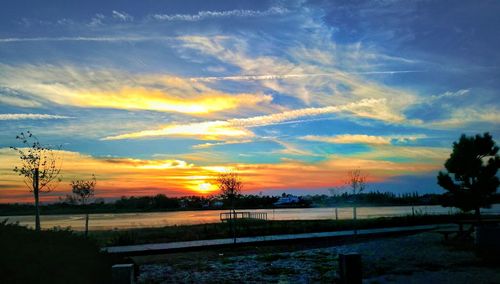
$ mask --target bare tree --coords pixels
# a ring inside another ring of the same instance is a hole
[[[367,175],[363,173],[362,173],[360,169],[352,169],[354,170],[350,170],[347,172],[347,176],[346,185],[348,185],[352,191],[353,194],[356,195],[360,193],[366,189],[366,185]]]
[[[230,171],[232,172],[222,173],[218,176],[216,181],[221,192],[221,197],[225,199],[230,201],[230,206],[232,211],[234,211],[234,203],[235,199],[239,196],[243,187],[242,181],[237,172]]]
[[[15,137],[24,145],[20,148],[16,147],[10,147],[18,153],[22,163],[21,166],[15,166],[13,171],[24,177],[24,182],[30,191],[33,192],[35,201],[35,231],[41,231],[40,220],[39,194],[52,191],[61,180],[60,175],[62,160],[57,154],[58,149],[52,149],[41,144],[35,135],[28,131],[25,133],[22,132]]]
[[[233,234],[234,242],[236,242],[236,230],[234,220],[236,218],[235,205],[235,201],[239,196],[243,187],[243,183],[237,172],[229,171],[231,172],[223,173],[219,174],[216,180],[220,191],[221,191],[221,197],[226,200],[229,200],[230,204],[230,217],[231,227]]]
[[[354,230],[355,234],[357,234],[356,222],[357,218],[357,208],[356,203],[358,194],[365,190],[366,186],[367,175],[363,173],[360,169],[359,169],[348,170],[347,175],[346,186],[347,186],[352,190],[353,198],[353,216],[355,229]]]
[[[70,184],[72,189],[72,193],[75,200],[81,205],[85,207],[90,199],[94,196],[96,183],[96,179],[94,173],[91,180],[73,180]],[[89,213],[87,208],[85,208],[86,213],[85,214],[85,237],[87,237],[88,233]]]

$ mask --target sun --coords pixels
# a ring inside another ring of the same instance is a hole
[[[201,192],[208,192],[213,191],[215,190],[215,186],[208,182],[203,182],[198,185],[198,190]]]

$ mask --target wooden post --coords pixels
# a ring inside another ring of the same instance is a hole
[[[134,272],[134,264],[117,264],[112,266],[112,283],[115,284],[133,284],[135,283]]]
[[[88,228],[89,218],[89,214],[88,211],[85,215],[85,237],[88,237]]]
[[[39,196],[39,170],[40,169],[36,168],[33,171],[33,190],[35,202],[35,229],[38,233],[41,230],[40,219]]]
[[[357,208],[355,204],[353,207],[353,217],[354,223],[353,221],[354,230],[354,234],[357,235]]]
[[[339,254],[338,258],[339,260],[339,271],[340,283],[347,284],[362,284],[362,266],[361,255],[358,253],[352,252],[354,253],[343,254]]]
[[[338,208],[335,208],[335,216],[337,222],[338,220]]]

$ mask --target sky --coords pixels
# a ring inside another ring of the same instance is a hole
[[[327,194],[327,189],[344,185],[348,170],[359,169],[368,176],[369,190],[430,193],[442,193],[436,182],[436,175],[451,152],[451,145],[463,133],[468,135],[490,132],[496,140],[500,137],[499,88],[500,69],[499,1],[416,1],[410,0],[342,1],[17,1],[4,2],[0,11],[0,202],[24,202],[33,199],[22,180],[11,170],[21,162],[9,146],[20,146],[14,137],[21,132],[32,131],[45,146],[60,147],[62,181],[54,191],[43,195],[42,201],[52,201],[69,193],[70,180],[97,177],[96,197],[112,199],[122,196],[164,194],[170,196],[217,194],[215,179],[221,172],[236,171],[241,175],[246,194],[279,194],[284,191],[296,194]]]

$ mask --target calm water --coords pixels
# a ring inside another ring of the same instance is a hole
[[[203,211],[161,212],[155,213],[130,213],[108,214],[90,214],[89,230],[101,230],[167,226],[212,223],[220,222],[219,213],[228,211],[222,210],[205,210]],[[292,209],[272,209],[242,210],[252,212],[267,212],[268,219],[273,220],[300,220],[323,219],[335,219],[335,208],[294,208]],[[358,219],[381,217],[402,216],[412,214],[412,206],[392,206],[390,207],[361,207],[357,209]],[[55,215],[41,216],[42,228],[63,227],[70,227],[74,230],[83,230],[84,226],[84,215],[73,214],[69,215]],[[456,209],[446,208],[439,206],[415,206],[414,210],[416,214],[450,214],[458,212]],[[10,222],[19,222],[21,225],[34,226],[34,216],[2,216],[0,220],[8,218]],[[338,215],[339,219],[352,219],[352,208],[338,208]],[[489,209],[482,209],[482,213],[487,214],[500,214],[500,204],[495,204]]]

